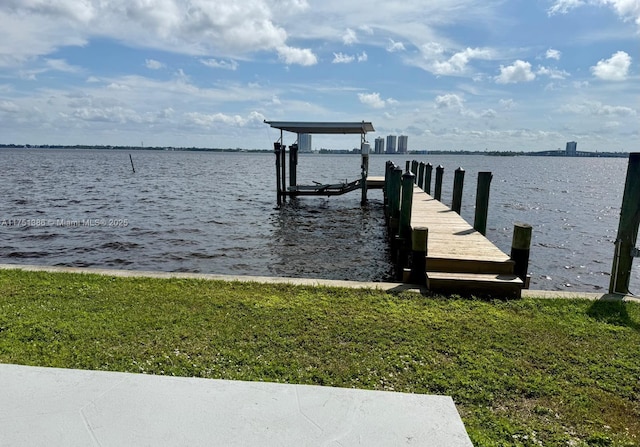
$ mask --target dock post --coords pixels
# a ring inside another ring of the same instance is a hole
[[[461,207],[462,197],[464,182],[465,170],[460,167],[455,170],[454,177],[453,193],[451,209],[460,215],[461,211]]]
[[[402,179],[402,168],[394,164],[391,170],[391,180],[389,194],[389,204],[390,208],[389,221],[389,234],[392,240],[396,236],[399,222],[400,208],[401,183]]]
[[[412,249],[411,256],[411,265],[410,282],[414,284],[426,285],[426,261],[427,251],[428,229],[427,227],[417,227],[412,229],[411,238]]]
[[[474,222],[474,229],[486,236],[486,232],[489,200],[490,186],[492,178],[492,172],[478,172],[478,179],[476,197],[476,204]]]
[[[281,206],[282,201],[281,180],[280,162],[281,154],[280,156],[281,146],[279,142],[274,142],[274,152],[276,159],[276,169],[277,191],[277,203],[278,207]]]
[[[417,180],[418,168],[418,162],[415,160],[413,160],[411,164],[411,171],[414,175],[414,184]]]
[[[441,201],[442,183],[443,179],[444,167],[440,164],[436,169],[435,187],[434,194],[434,198],[439,201]]]
[[[528,288],[527,282],[527,275],[532,235],[532,229],[531,225],[523,223],[515,223],[510,257],[514,262],[514,274],[518,276],[523,282],[525,284],[525,288]]]
[[[286,201],[287,192],[286,181],[286,147],[283,143],[281,146],[281,187],[282,201]]]
[[[361,157],[362,161],[361,166],[361,206],[366,205],[367,201],[367,179],[368,175],[369,159],[370,145],[364,141],[361,145]]]
[[[293,144],[289,146],[289,186],[293,187],[297,186],[297,175],[298,153],[298,144]]]
[[[396,263],[396,273],[399,279],[403,279],[404,268],[408,259],[408,251],[411,235],[411,218],[414,180],[415,176],[412,172],[405,172],[402,176],[400,214],[397,239],[395,239],[397,252]]]
[[[423,189],[427,194],[431,194],[431,185],[432,173],[433,167],[431,163],[427,163],[425,167],[425,180],[424,178],[425,185]]]
[[[387,161],[385,164],[385,178],[383,188],[383,205],[385,217],[388,219],[389,215],[389,193],[390,181],[391,161]]]
[[[405,168],[406,168],[405,170],[406,172],[410,172],[411,161],[407,160],[406,159]]]
[[[619,224],[615,246],[613,263],[609,289],[609,293],[625,294],[629,293],[629,288],[633,257],[637,255],[635,246],[640,222],[640,153],[630,153],[623,197],[620,214]]]
[[[424,177],[425,169],[425,164],[424,162],[420,162],[418,168],[418,175],[417,184],[422,190],[423,188]]]

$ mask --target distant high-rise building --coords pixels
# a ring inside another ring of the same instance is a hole
[[[395,154],[396,152],[396,145],[397,137],[394,135],[388,135],[386,141],[386,153],[389,154]]]
[[[400,135],[398,138],[398,153],[401,154],[407,154],[408,150],[408,136],[404,135]]]
[[[383,154],[384,152],[385,146],[385,142],[384,138],[378,136],[375,140],[375,144],[374,153],[377,154]]]
[[[312,135],[310,134],[300,133],[302,134],[298,134],[298,144],[299,152],[312,152]]]
[[[571,142],[567,142],[566,145],[566,155],[571,156],[576,156],[577,154],[577,142],[573,141]]]

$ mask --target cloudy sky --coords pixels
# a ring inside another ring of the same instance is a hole
[[[409,149],[538,150],[564,148],[566,141],[576,140],[580,151],[639,151],[640,85],[640,0],[405,0],[401,1],[265,0],[0,0],[0,143],[39,144],[91,144],[268,148],[279,135],[262,120],[372,121],[377,131],[369,139],[390,134],[408,134]],[[354,147],[359,141],[314,138],[314,147]]]

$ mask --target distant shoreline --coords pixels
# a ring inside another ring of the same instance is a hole
[[[180,147],[152,147],[130,146],[88,145],[76,145],[72,146],[58,145],[30,145],[0,144],[0,149],[59,149],[82,150],[122,150],[137,151],[141,150],[164,151],[216,152],[239,153],[273,153],[271,149],[218,148]],[[404,155],[408,156],[425,155],[474,155],[497,156],[543,156],[577,158],[628,158],[629,152],[595,152],[579,151],[573,155],[569,155],[563,150],[528,152],[522,151],[518,152],[512,151],[469,151],[459,150],[455,151],[437,150],[426,151],[419,150],[417,151],[410,151],[406,154],[377,154],[373,153],[369,155]],[[321,149],[323,150],[310,152],[311,154],[324,155],[352,155],[360,153],[358,149],[348,150],[335,150]]]

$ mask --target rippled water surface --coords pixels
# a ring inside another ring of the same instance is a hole
[[[132,172],[128,152],[79,150],[0,150],[4,176],[0,186],[0,262],[7,263],[105,267],[154,270],[364,280],[389,280],[391,273],[383,218],[381,190],[369,191],[369,205],[361,208],[359,191],[333,198],[314,197],[300,198],[276,210],[274,155],[269,154],[151,151],[131,151],[137,172]],[[593,291],[607,290],[627,163],[627,159],[599,159],[420,155],[413,158],[445,167],[442,201],[450,205],[453,170],[461,165],[466,171],[462,216],[469,221],[473,220],[477,171],[493,171],[487,237],[508,254],[514,221],[530,223],[534,229],[531,259],[532,288]],[[298,183],[333,182],[359,178],[360,157],[355,155],[302,155],[299,161]],[[371,156],[370,175],[383,175],[386,156]],[[394,162],[404,165],[405,157],[393,156]],[[631,285],[640,283],[635,267]]]

